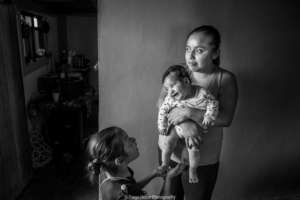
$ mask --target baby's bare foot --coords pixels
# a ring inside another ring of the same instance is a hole
[[[198,183],[199,181],[197,173],[196,168],[191,168],[190,166],[189,171],[189,183]]]

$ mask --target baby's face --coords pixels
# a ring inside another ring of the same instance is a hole
[[[185,81],[181,81],[172,73],[165,78],[164,84],[163,84],[166,89],[167,89],[168,93],[172,97],[176,100],[181,100],[185,99],[185,98],[187,94],[185,86],[187,84],[183,82]]]

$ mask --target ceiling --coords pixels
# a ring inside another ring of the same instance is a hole
[[[48,13],[55,14],[96,14],[97,12],[97,0],[31,0],[32,4],[35,6],[40,8]],[[27,1],[29,0],[24,0]]]

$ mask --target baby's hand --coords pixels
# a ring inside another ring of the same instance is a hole
[[[205,117],[204,117],[202,122],[203,128],[207,129],[210,124],[211,124],[211,120],[209,118]]]

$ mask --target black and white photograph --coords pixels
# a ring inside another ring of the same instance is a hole
[[[300,200],[300,58],[300,2],[288,0],[59,0],[0,0],[0,200]]]

